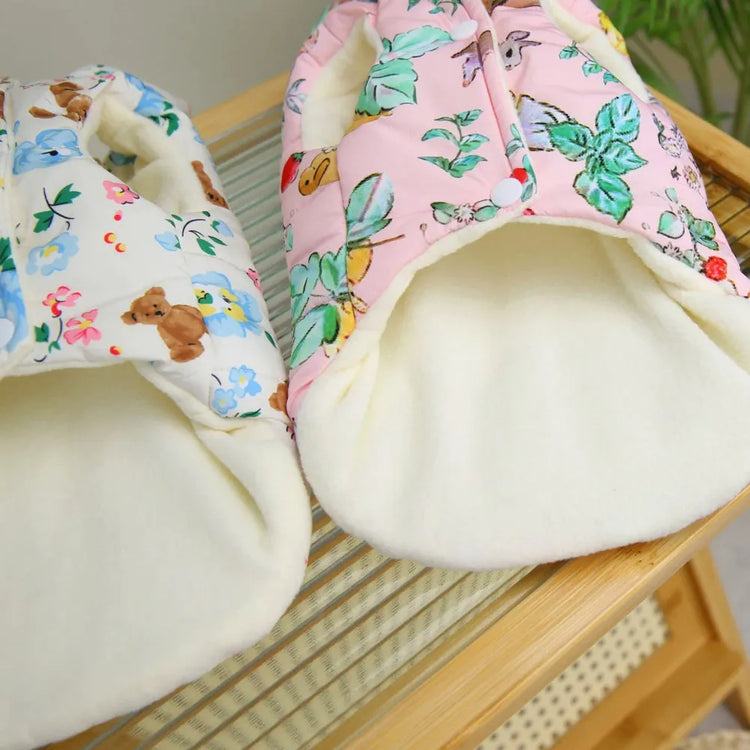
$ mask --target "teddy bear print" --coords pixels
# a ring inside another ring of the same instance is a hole
[[[208,331],[199,309],[186,305],[171,305],[166,299],[164,289],[160,287],[152,287],[143,295],[132,302],[129,310],[121,315],[121,321],[127,325],[134,325],[140,323],[148,325],[155,325],[162,339],[169,349],[170,357],[173,361],[183,363],[199,357],[205,350],[199,339]]]
[[[215,188],[203,165],[200,161],[195,160],[191,162],[193,168],[200,181],[202,187],[207,200],[213,204],[224,208],[228,208],[227,201]]]
[[[64,116],[75,122],[84,122],[92,101],[91,97],[85,94],[81,94],[82,87],[71,81],[63,81],[52,84],[49,88],[54,97],[57,104],[64,112]],[[38,118],[52,118],[57,114],[33,105],[29,110],[29,114]]]

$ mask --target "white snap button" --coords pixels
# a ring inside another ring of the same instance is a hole
[[[510,177],[500,181],[491,192],[490,196],[491,200],[496,206],[501,207],[507,206],[515,202],[520,199],[523,191],[523,185],[518,179]]]
[[[460,23],[452,30],[451,35],[452,39],[456,41],[465,40],[476,35],[476,33],[478,26],[478,21],[471,19]]]
[[[0,318],[0,349],[5,348],[13,336],[15,331],[15,326],[11,321],[5,318]]]

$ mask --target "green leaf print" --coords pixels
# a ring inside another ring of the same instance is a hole
[[[586,77],[592,76],[590,75],[601,73],[603,70],[602,66],[590,60],[583,64],[582,69],[583,72]]]
[[[293,267],[290,272],[290,285],[292,320],[292,325],[296,324],[303,312],[320,278],[321,265],[319,253],[313,253],[308,260],[308,265],[300,264]]]
[[[239,418],[252,418],[260,416],[261,412],[261,410],[260,409],[250,412],[246,412],[239,414]]]
[[[463,136],[458,144],[457,144],[460,151],[466,153],[476,150],[485,143],[489,141],[488,137],[478,133]]]
[[[436,221],[441,224],[448,224],[452,219],[455,206],[453,204],[445,202],[434,202],[430,204],[433,211],[433,215]]]
[[[55,214],[50,210],[34,213],[34,216],[37,220],[34,227],[33,232],[38,233],[45,231],[51,226]]]
[[[49,326],[45,323],[43,323],[42,326],[35,326],[34,330],[35,334],[35,338],[36,342],[49,342],[49,337],[50,331]]]
[[[447,122],[451,123],[456,130],[456,136],[444,128],[434,128],[427,131],[422,137],[422,141],[437,139],[449,140],[457,149],[457,153],[451,158],[439,155],[433,156],[420,156],[419,158],[438,167],[456,179],[461,177],[486,159],[478,155],[466,155],[476,150],[489,140],[488,136],[478,133],[464,134],[463,128],[475,122],[482,113],[482,110],[476,109],[436,118],[436,121]]]
[[[52,202],[54,206],[65,205],[72,203],[74,199],[81,195],[81,193],[72,189],[72,183],[71,183],[61,188]]]
[[[335,296],[344,294],[348,291],[347,280],[346,257],[346,247],[342,247],[337,253],[330,252],[323,255],[321,259],[321,269],[320,276],[321,282],[325,288]]]
[[[574,185],[576,192],[586,199],[588,203],[601,212],[612,216],[619,224],[633,205],[633,198],[629,186],[618,176],[605,172],[601,172],[593,176],[586,172],[582,172],[576,178]]]
[[[479,222],[490,220],[496,216],[500,208],[489,200],[483,200],[474,205],[474,219]]]
[[[571,161],[577,161],[584,157],[592,147],[594,138],[593,132],[587,127],[574,121],[550,124],[548,130],[552,146],[559,151],[567,159]]]
[[[391,222],[386,217],[392,208],[394,201],[393,187],[389,178],[384,174],[377,173],[368,176],[353,189],[348,202],[345,213],[347,228],[347,244],[351,246],[359,243],[385,228]]]
[[[395,35],[391,47],[390,54],[399,58],[412,59],[424,55],[454,41],[450,33],[443,29],[431,26],[423,26]]]
[[[537,185],[536,174],[533,168],[529,155],[527,153],[523,158],[522,163],[524,168],[527,172],[528,176],[527,181],[525,182],[521,196],[521,201],[526,201],[531,197],[535,190]]]
[[[274,348],[278,348],[275,340],[271,334],[267,331],[264,331],[265,336],[267,340],[271,343]]]
[[[630,143],[638,137],[640,125],[640,112],[631,94],[623,94],[603,106],[599,111],[596,118],[596,127],[599,132],[612,131],[616,138],[626,143]]]
[[[433,164],[437,166],[447,172],[449,172],[451,167],[451,160],[445,157],[439,156],[420,156],[419,159]]]
[[[408,5],[407,10],[411,10],[416,6],[418,5],[421,0],[408,0]]]
[[[619,79],[610,72],[605,70],[603,78],[603,83],[605,84],[610,82],[619,83]]]
[[[212,244],[209,240],[200,237],[196,237],[196,241],[201,250],[205,253],[209,255],[215,256],[216,254]]]
[[[614,141],[601,154],[601,158],[604,169],[612,174],[621,175],[645,165],[647,161],[638,156],[631,145],[618,141]]]
[[[678,215],[671,211],[665,211],[660,215],[657,231],[663,235],[675,239],[679,238],[685,234],[685,228],[683,223]]]
[[[481,115],[483,110],[479,109],[474,109],[466,111],[460,113],[455,116],[457,124],[464,127],[474,123]]]
[[[324,343],[332,343],[336,339],[339,329],[339,318],[337,306],[331,304],[326,304],[312,309],[302,317],[294,327],[291,359],[289,364],[292,368],[297,367],[312,356],[317,349]]]
[[[447,139],[457,146],[459,145],[456,137],[452,133],[445,129],[439,128],[435,128],[429,130],[424,133],[421,139],[423,141],[439,138]]]
[[[395,58],[385,62],[379,62],[372,68],[356,106],[356,112],[373,116],[385,111],[394,109],[403,104],[416,104],[416,85],[417,75],[411,62],[406,59]]]
[[[11,252],[11,247],[9,237],[0,237],[0,273],[8,271],[14,271],[16,268]]]
[[[472,169],[481,162],[486,161],[484,157],[476,155],[466,155],[453,160],[450,164],[448,171],[451,176],[459,178]]]
[[[357,113],[376,116],[385,111],[390,111],[403,104],[415,104],[417,74],[413,67],[411,60],[453,42],[450,32],[432,26],[424,26],[396,35],[393,40],[383,39],[383,50],[377,62],[372,68],[357,102],[356,109]]]
[[[559,54],[560,59],[570,59],[576,57],[579,53],[576,44],[564,47]]]
[[[688,230],[695,245],[700,244],[712,250],[718,250],[718,244],[714,239],[716,231],[714,224],[710,221],[695,218],[686,208],[684,208]]]

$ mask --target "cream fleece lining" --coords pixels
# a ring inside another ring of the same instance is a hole
[[[334,361],[305,394],[296,423],[303,466],[321,504],[346,529],[392,555],[441,566],[478,569],[538,563],[657,537],[686,525],[727,503],[750,479],[750,436],[745,415],[750,412],[750,306],[674,261],[660,256],[645,239],[611,236],[562,220],[558,226],[517,222],[491,231],[476,225],[447,237],[393,281],[390,291],[373,306]]]

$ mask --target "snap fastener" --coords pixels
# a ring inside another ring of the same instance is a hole
[[[451,38],[455,41],[459,41],[468,39],[476,35],[476,33],[478,26],[478,22],[473,19],[469,19],[458,24],[451,32]]]
[[[4,348],[9,343],[15,332],[15,326],[8,318],[0,318],[0,349]]]
[[[523,191],[523,186],[521,182],[513,176],[502,180],[495,186],[491,192],[490,197],[491,201],[498,207],[504,207],[512,204],[521,198]]]

